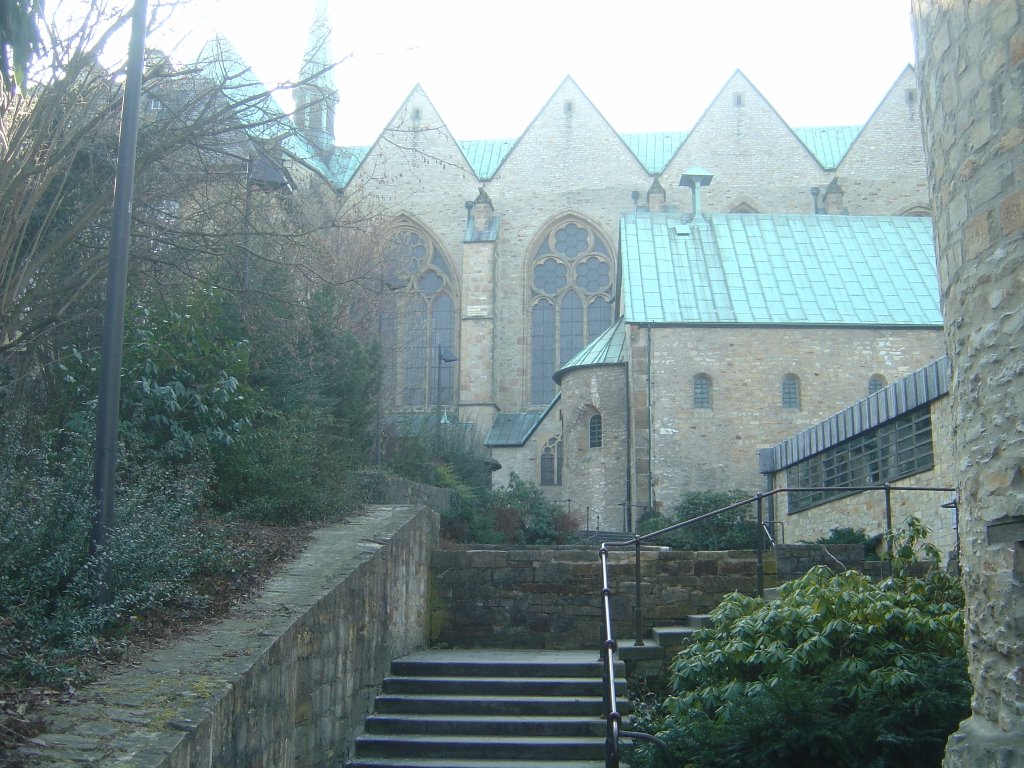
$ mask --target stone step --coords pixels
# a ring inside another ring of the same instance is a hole
[[[596,651],[563,652],[537,651],[451,651],[424,651],[395,661],[375,706],[375,713],[367,719],[365,733],[355,740],[355,757],[345,765],[349,768],[546,768],[598,768],[604,764],[605,727],[601,665]],[[618,689],[625,693],[624,665],[619,661],[616,671]]]
[[[562,713],[568,716],[591,715],[600,717],[603,713],[603,700],[601,696],[530,696],[438,695],[424,694],[384,695],[376,697],[376,710],[381,713],[390,713],[472,715],[554,715]],[[617,689],[624,690],[625,680],[617,681]]]
[[[603,719],[592,715],[582,716],[505,715],[483,716],[479,713],[462,715],[438,714],[400,714],[383,713],[371,715],[366,722],[366,732],[373,734],[391,733],[398,734],[423,734],[440,735],[447,734],[505,736],[556,736],[575,737],[592,736],[603,737],[606,725]]]
[[[356,739],[356,751],[359,756],[452,758],[463,759],[520,759],[524,764],[532,760],[601,760],[605,753],[605,737],[491,736],[484,738],[474,736],[406,734],[367,734]]]
[[[602,680],[592,677],[431,677],[388,676],[383,682],[383,691],[387,694],[425,694],[430,693],[456,695],[487,695],[564,696],[569,695],[602,696]]]
[[[557,761],[535,760],[525,764],[522,760],[486,759],[462,759],[446,758],[442,759],[415,757],[414,758],[360,757],[345,763],[345,768],[524,768],[524,764],[530,768],[604,768],[605,762],[603,758],[599,760],[571,760]]]

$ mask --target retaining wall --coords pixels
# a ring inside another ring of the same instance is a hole
[[[351,742],[371,710],[377,689],[393,658],[426,646],[428,562],[438,539],[438,516],[422,507],[378,507],[316,533],[314,543],[258,596],[226,619],[198,632],[196,636],[147,655],[137,664],[120,669],[82,691],[73,702],[45,713],[50,727],[22,751],[27,765],[47,766],[114,765],[144,768],[299,768],[340,765],[349,755]]]
[[[571,649],[599,647],[601,621],[600,568],[597,548],[559,547],[524,547],[515,549],[465,546],[438,551],[433,557],[430,629],[432,645],[459,647],[501,647]],[[756,551],[692,552],[652,548],[641,550],[641,590],[644,628],[682,623],[688,615],[707,613],[726,595],[735,591],[751,594],[756,593]],[[616,635],[631,636],[634,630],[633,603],[636,582],[633,550],[611,550],[612,606]],[[821,546],[785,546],[786,579],[816,564],[837,565]],[[848,567],[863,565],[862,547],[829,547],[831,553]],[[767,585],[775,583],[774,557],[766,552]]]

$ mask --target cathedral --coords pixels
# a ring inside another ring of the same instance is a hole
[[[620,134],[569,76],[562,82],[520,136],[490,141],[452,136],[422,87],[414,87],[371,147],[336,147],[333,136],[337,92],[323,43],[328,30],[322,17],[315,25],[295,96],[301,160],[354,207],[371,198],[387,220],[382,285],[396,275],[407,288],[403,311],[388,319],[386,412],[475,425],[496,465],[493,483],[502,486],[513,472],[540,485],[552,499],[569,502],[582,527],[630,530],[645,511],[668,509],[688,490],[762,489],[758,453],[943,356],[944,347],[916,79],[910,66],[898,76],[865,125],[790,127],[740,70],[731,75],[694,125],[667,132]]]

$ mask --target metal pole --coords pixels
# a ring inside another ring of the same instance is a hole
[[[125,86],[115,181],[113,221],[109,256],[98,403],[96,444],[94,458],[93,496],[95,501],[94,518],[90,539],[90,555],[106,554],[109,548],[110,534],[115,521],[114,505],[121,366],[122,362],[128,251],[130,236],[131,213],[144,57],[147,8],[146,0],[135,0]],[[105,606],[111,602],[112,562],[108,557],[100,571],[95,602]]]
[[[634,646],[644,646],[644,642],[642,638],[641,569],[641,542],[638,534],[635,538],[635,593],[634,612],[635,634]]]
[[[763,497],[761,493],[758,493],[756,502],[757,514],[757,567],[756,582],[757,596],[762,599],[764,595],[764,527],[763,504]]]
[[[891,494],[891,485],[887,481],[884,485],[885,513],[885,520],[887,537],[886,540],[886,546],[887,552],[891,555],[892,551],[891,547],[892,519]]]

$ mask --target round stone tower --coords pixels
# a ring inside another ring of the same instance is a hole
[[[913,0],[922,113],[947,342],[953,368],[954,448],[957,459],[963,575],[966,594],[967,645],[974,692],[972,715],[948,741],[945,768],[1024,767],[1024,408],[1024,72],[1024,0]]]

